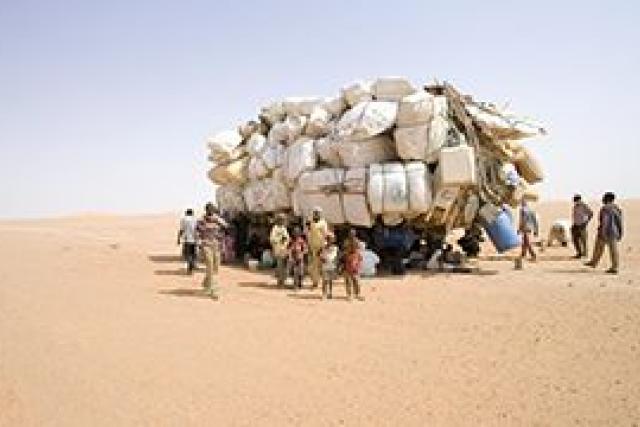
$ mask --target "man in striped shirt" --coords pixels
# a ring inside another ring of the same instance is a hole
[[[223,229],[228,227],[227,223],[217,214],[215,206],[211,203],[207,203],[205,207],[205,215],[197,222],[197,231],[200,244],[205,260],[205,264],[206,270],[203,282],[203,286],[212,299],[219,300],[217,278],[220,261],[220,249],[221,241],[224,236]]]

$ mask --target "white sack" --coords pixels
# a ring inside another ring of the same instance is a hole
[[[234,149],[230,152],[222,153],[218,151],[211,151],[207,159],[209,160],[217,165],[227,164],[228,163],[239,159],[247,154],[245,146],[241,145]]]
[[[399,163],[386,163],[384,164],[372,164],[369,169],[368,197],[371,208],[373,214],[396,213],[406,213],[409,209],[409,197],[406,172],[403,164]]]
[[[337,117],[341,116],[346,109],[347,105],[346,101],[342,95],[339,96],[324,98],[322,106],[332,117]]]
[[[213,157],[222,158],[228,157],[232,152],[232,151],[240,145],[242,141],[242,137],[237,130],[229,130],[220,132],[207,139],[207,144]]]
[[[409,209],[411,212],[420,214],[428,212],[430,210],[432,203],[432,179],[427,167],[423,162],[410,162],[405,165],[409,195]]]
[[[304,217],[308,217],[316,206],[321,208],[327,221],[332,224],[343,224],[345,220],[342,207],[342,196],[341,191],[344,178],[344,169],[328,168],[303,173],[300,177],[294,193],[294,210],[296,214]]]
[[[274,143],[267,146],[261,154],[261,158],[264,162],[266,167],[270,170],[278,168],[282,166],[285,158],[285,148],[282,144],[278,143]]]
[[[281,121],[274,123],[270,130],[268,134],[268,139],[269,143],[277,143],[286,142],[288,138],[288,125]]]
[[[314,140],[306,137],[300,138],[293,144],[287,148],[285,156],[284,172],[286,180],[289,185],[293,186],[300,175],[305,171],[315,169],[317,162],[314,147]]]
[[[222,210],[232,212],[241,212],[245,210],[245,204],[241,187],[231,185],[229,186],[219,186],[216,191],[216,200],[218,205]]]
[[[387,101],[398,101],[405,96],[412,94],[417,90],[410,81],[403,77],[381,77],[376,80],[373,85],[373,94],[376,100]]]
[[[359,141],[343,141],[338,144],[338,151],[342,164],[347,167],[361,167],[369,165],[373,163],[379,163],[395,159],[396,157],[395,147],[392,139],[385,135],[380,135],[375,137]]]
[[[424,91],[420,91],[413,94],[403,97],[399,103],[398,107],[397,124],[399,127],[408,126],[413,126],[427,124],[432,120],[434,113],[434,97],[430,94]]]
[[[337,167],[341,166],[341,161],[339,153],[339,140],[337,140],[333,137],[329,135],[318,139],[315,142],[315,146],[316,152],[319,158],[320,159],[328,164],[333,167]]]
[[[283,120],[286,114],[282,102],[275,102],[266,106],[261,109],[260,117],[264,119],[268,124],[272,125]]]
[[[324,108],[320,107],[316,107],[312,112],[309,117],[306,127],[305,134],[312,137],[319,137],[325,135],[329,132],[330,128],[330,120],[331,116]]]
[[[247,169],[249,161],[249,157],[245,157],[226,164],[217,166],[211,169],[208,173],[209,178],[215,183],[219,185],[228,185],[232,184],[237,185],[243,185],[247,180]]]
[[[317,97],[287,97],[283,102],[283,107],[286,114],[290,116],[310,115],[314,108],[322,106],[324,99]]]
[[[261,179],[267,176],[269,172],[269,170],[265,164],[263,160],[257,157],[252,157],[249,162],[247,170],[247,174],[249,181],[255,181]]]
[[[342,88],[341,92],[343,97],[346,101],[349,106],[353,106],[363,101],[368,101],[372,100],[372,90],[370,82],[356,81]]]
[[[244,190],[244,197],[248,212],[271,212],[290,208],[291,204],[289,198],[289,191],[285,184],[278,180],[272,178],[268,178],[263,180],[253,182],[248,184]]]
[[[244,140],[248,139],[251,135],[260,130],[260,125],[258,122],[254,121],[249,121],[240,125],[238,128],[238,132]]]
[[[307,118],[304,116],[287,116],[284,122],[284,124],[286,135],[286,142],[291,143],[298,139],[303,133],[307,124]]]
[[[367,170],[363,167],[359,167],[346,170],[344,181],[343,208],[346,221],[353,225],[365,227],[371,227],[373,224],[371,213],[368,206],[366,194],[367,190],[366,177],[367,179]]]
[[[447,119],[440,116],[435,116],[431,122],[429,129],[428,147],[425,153],[424,159],[429,162],[433,161],[437,158],[437,154],[446,143],[450,125]]]
[[[446,96],[434,96],[432,99],[432,108],[433,106],[432,113],[433,117],[441,117],[447,120],[448,116],[448,102]]]
[[[407,160],[426,160],[429,146],[429,126],[425,124],[409,127],[399,127],[395,129],[394,134],[398,156],[402,159]]]
[[[442,186],[447,186],[476,185],[476,168],[474,151],[473,147],[467,146],[460,146],[458,147],[446,147],[441,150],[439,155],[438,176],[438,183]]]
[[[337,124],[337,131],[339,136],[346,139],[363,139],[372,137],[378,135],[391,128],[395,123],[398,106],[395,102],[376,101],[360,102],[351,109],[345,112]]]
[[[265,136],[258,133],[254,133],[247,139],[246,145],[248,153],[252,156],[259,156],[266,147],[267,140]]]

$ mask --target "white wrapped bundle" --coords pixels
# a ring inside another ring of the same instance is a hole
[[[246,207],[243,196],[242,188],[240,186],[230,185],[225,186],[219,186],[216,191],[216,200],[219,207],[225,211],[234,212],[240,212],[244,211]]]
[[[258,156],[262,153],[266,146],[267,140],[265,136],[261,134],[257,133],[252,133],[249,137],[246,143],[247,151],[251,156]]]
[[[259,180],[265,177],[269,174],[269,170],[262,159],[258,157],[251,157],[247,169],[247,176],[250,181],[254,181]]]
[[[329,165],[333,167],[341,167],[341,161],[339,151],[339,141],[332,136],[329,135],[324,137],[320,138],[315,141],[315,149],[318,156],[321,160],[325,162]]]
[[[350,110],[346,111],[338,122],[336,130],[341,138],[348,139],[366,139],[380,134],[391,128],[395,123],[398,106],[396,102],[376,101],[360,102]]]
[[[224,164],[212,168],[208,173],[209,178],[215,183],[219,185],[241,185],[247,182],[247,171],[249,160],[248,156],[243,158]]]
[[[413,94],[403,97],[399,103],[398,107],[397,124],[399,127],[408,126],[414,126],[427,124],[432,120],[434,111],[434,97],[430,94],[424,91],[420,91]]]
[[[402,163],[386,163],[384,164],[372,164],[369,168],[369,181],[368,192],[369,202],[373,214],[394,213],[406,213],[409,209],[409,197],[406,172]]]
[[[253,182],[248,184],[245,188],[243,193],[248,212],[273,212],[278,210],[289,209],[291,206],[289,195],[289,190],[283,182],[274,178],[269,178],[262,180]]]
[[[362,81],[356,81],[342,88],[341,93],[346,102],[349,106],[353,106],[359,103],[364,101],[368,101],[372,100],[372,92],[371,83]]]
[[[286,114],[290,116],[310,115],[314,108],[323,106],[324,99],[319,97],[287,97],[283,102],[283,107]]]
[[[260,156],[269,170],[273,170],[282,166],[284,162],[286,149],[283,144],[277,143],[269,143],[263,151]]]
[[[268,134],[267,139],[270,144],[277,143],[282,143],[287,141],[288,137],[288,127],[282,120],[273,124]]]
[[[425,152],[424,159],[429,162],[435,161],[440,150],[446,143],[450,124],[448,120],[440,116],[434,116],[429,128],[429,133],[427,150]]]
[[[306,218],[311,214],[312,209],[316,206],[322,208],[327,221],[332,224],[343,224],[345,221],[342,205],[342,186],[344,179],[344,170],[337,168],[328,168],[314,171],[304,172],[300,177],[294,193],[293,200],[294,211],[296,214]]]
[[[403,77],[382,77],[375,80],[372,88],[373,94],[376,100],[385,101],[398,101],[408,95],[415,93],[416,89],[410,81]]]
[[[312,170],[316,168],[317,161],[314,148],[314,140],[306,137],[302,137],[286,149],[285,160],[283,167],[283,171],[285,176],[286,182],[293,187],[299,176],[305,171]]]
[[[435,96],[432,98],[433,112],[433,117],[441,117],[447,120],[448,116],[448,102],[446,96]]]
[[[322,106],[333,118],[341,116],[346,109],[347,105],[346,101],[342,95],[338,95],[340,96],[330,97],[324,98]]]
[[[447,187],[476,185],[476,167],[474,151],[473,147],[467,146],[459,146],[457,147],[450,147],[442,148],[439,154],[439,163],[437,171],[438,175],[438,185]]]
[[[407,183],[409,195],[409,212],[416,214],[421,214],[426,213],[431,209],[432,201],[432,178],[426,166],[423,162],[412,162],[405,164],[407,178]]]
[[[367,169],[362,167],[347,169],[344,180],[343,209],[346,221],[353,225],[365,227],[371,227],[373,223],[371,213],[367,201]]]
[[[273,125],[278,122],[282,121],[286,115],[284,107],[282,102],[275,102],[266,106],[261,109],[260,117],[264,119],[268,124]]]
[[[427,153],[429,150],[429,126],[425,124],[426,125],[420,125],[408,127],[399,127],[394,130],[394,137],[396,144],[397,153],[400,158],[406,160],[425,160],[427,157]]]
[[[330,129],[330,120],[331,116],[324,108],[320,107],[316,107],[312,112],[309,117],[306,127],[305,132],[306,135],[316,138],[322,136],[327,135]]]
[[[260,124],[257,122],[252,120],[240,125],[238,128],[238,132],[241,136],[243,140],[249,139],[253,133],[259,132],[260,128]]]
[[[220,132],[207,139],[207,144],[211,152],[211,157],[215,159],[216,162],[221,162],[231,160],[231,155],[236,148],[242,143],[242,137],[237,130],[229,130]]]
[[[284,126],[286,135],[286,140],[288,143],[292,143],[298,139],[304,132],[308,120],[306,116],[287,116],[284,122]]]
[[[350,168],[367,166],[373,163],[379,163],[396,159],[396,153],[394,143],[392,139],[385,135],[380,135],[368,139],[356,141],[344,141],[338,144],[338,152],[343,165]]]

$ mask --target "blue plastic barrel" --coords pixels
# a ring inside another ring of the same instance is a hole
[[[512,249],[521,245],[521,240],[512,221],[511,215],[503,209],[493,222],[487,226],[484,227],[490,239],[499,253]]]

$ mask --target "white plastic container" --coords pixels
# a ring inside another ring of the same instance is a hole
[[[475,185],[477,180],[476,175],[475,159],[474,154],[474,149],[469,146],[460,146],[456,147],[450,147],[442,148],[439,154],[438,181],[441,186],[462,186]]]

